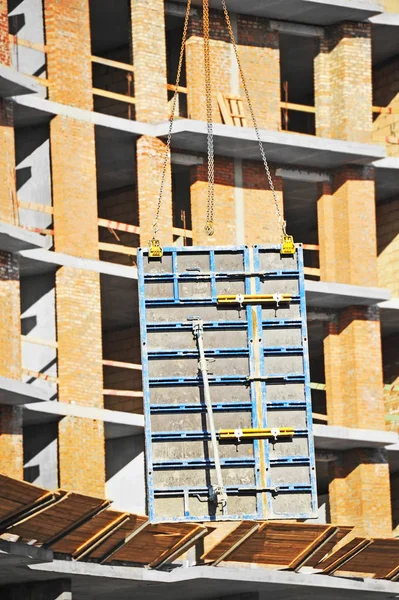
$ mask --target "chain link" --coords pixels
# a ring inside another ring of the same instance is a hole
[[[244,90],[256,136],[259,146],[269,185],[273,198],[277,215],[278,224],[282,231],[283,236],[286,236],[286,223],[282,217],[275,190],[268,163],[261,139],[255,115],[249,93],[243,69],[241,63],[235,38],[226,4],[226,0],[221,0],[227,26],[234,51],[239,71],[242,84]]]
[[[191,5],[191,0],[187,0],[187,6],[185,16],[182,39],[177,71],[175,89],[172,101],[172,106],[171,113],[169,117],[169,125],[168,132],[161,177],[161,181],[157,205],[155,219],[152,226],[154,237],[159,230],[159,221],[160,211],[162,203],[163,193],[165,182],[167,165],[170,158],[170,152],[172,132],[176,108],[179,91],[178,91],[181,75],[185,50],[185,46],[189,21]]]
[[[215,199],[214,182],[214,149],[213,126],[212,96],[211,85],[210,53],[209,36],[209,0],[203,0],[203,27],[204,49],[204,64],[205,86],[206,104],[207,126],[207,141],[208,163],[208,186],[207,209],[205,231],[208,236],[214,235],[214,203]]]

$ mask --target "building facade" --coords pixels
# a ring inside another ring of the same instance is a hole
[[[13,477],[51,489],[60,487],[111,499],[119,510],[145,513],[143,429],[137,289],[136,248],[147,244],[152,235],[185,12],[185,2],[132,0],[0,0],[0,133],[2,150],[0,160],[0,470]],[[399,103],[399,0],[318,3],[302,0],[274,3],[230,0],[231,20],[280,206],[290,234],[304,244],[311,373],[320,510],[319,521],[353,525],[356,535],[392,538],[399,524]],[[215,236],[205,235],[207,176],[202,18],[201,1],[192,5],[170,159],[167,164],[159,234],[162,245],[230,245],[279,243],[280,239],[274,206],[253,132],[249,130],[250,116],[235,57],[219,2],[211,3],[211,71],[215,141]]]

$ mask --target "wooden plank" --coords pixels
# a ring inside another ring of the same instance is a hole
[[[111,560],[113,556],[118,550],[122,546],[135,536],[148,524],[148,517],[139,515],[130,515],[129,520],[125,523],[99,546],[94,549],[90,554],[90,559],[95,559],[102,563]],[[103,514],[107,514],[106,510]]]
[[[121,368],[135,370],[142,370],[142,365],[140,364],[136,364],[110,360],[105,360],[103,359],[102,363],[105,367],[106,366]]]
[[[342,571],[352,573],[365,573],[374,577],[379,578],[385,577],[394,569],[399,566],[399,539],[373,539],[371,543],[367,545],[361,553],[354,554],[344,565],[340,565],[335,571]]]
[[[50,85],[50,83],[48,79],[25,73],[24,74],[25,76],[35,80],[37,84],[38,84],[44,87],[49,87]]]
[[[238,107],[237,100],[233,99],[229,99],[230,109],[230,116],[231,116],[233,120],[233,124],[236,126],[241,127],[241,120]]]
[[[261,530],[257,532],[229,556],[229,561],[233,561],[245,563],[256,563],[274,566],[287,567],[295,560],[298,554],[302,552],[331,526],[324,525],[303,523],[267,523]]]
[[[137,248],[121,245],[103,242],[99,242],[99,250],[104,251],[122,254],[125,254],[131,256],[136,256],[137,254]]]
[[[100,227],[122,231],[135,234],[140,234],[140,227],[133,225],[105,219],[98,218],[98,226]]]
[[[217,566],[221,562],[227,560],[229,556],[253,535],[266,525],[263,523],[256,523],[246,521],[248,522],[243,522],[229,535],[225,538],[210,552],[203,558],[212,560],[212,566]],[[215,558],[209,558],[215,556],[218,552],[220,554]]]
[[[387,136],[386,139],[386,143],[392,144],[396,145],[399,144],[399,138],[397,138],[393,136]]]
[[[119,561],[148,565],[154,561],[156,561],[163,552],[169,551],[179,543],[188,534],[197,529],[197,525],[182,523],[159,523],[161,524],[149,525],[115,553],[113,559]]]
[[[9,39],[13,44],[18,45],[32,49],[38,51],[45,53],[48,51],[48,47],[44,44],[25,40],[11,34],[9,34]]]
[[[30,231],[44,235],[48,235],[53,236],[54,234],[54,230],[52,229],[46,229],[30,226],[24,225],[20,225],[21,228],[25,230]]]
[[[164,551],[154,560],[148,565],[151,568],[157,568],[168,562],[171,562],[180,556],[190,548],[198,541],[208,534],[207,528],[203,525],[199,525],[189,532],[184,536],[172,547]]]
[[[394,107],[390,106],[384,107],[377,106],[373,106],[372,108],[372,112],[374,113],[383,114],[399,114],[399,107]]]
[[[111,59],[100,57],[93,55],[91,57],[91,62],[104,65],[123,70],[131,72],[135,72],[135,69],[134,65],[129,64],[118,61]]]
[[[54,210],[52,206],[44,205],[31,202],[18,201],[18,206],[23,209],[46,213],[49,214],[53,214]]]
[[[240,98],[237,102],[240,115],[241,115],[241,126],[243,127],[247,127],[247,122],[244,111],[243,100],[241,99]]]
[[[219,560],[221,556],[225,554],[228,551],[250,531],[253,530],[254,522],[246,521],[241,521],[243,522],[227,524],[227,529],[221,524],[220,530],[221,536],[217,535],[213,544],[209,546],[201,557],[202,560],[213,563]],[[211,533],[208,540],[212,540],[213,535]]]
[[[127,513],[122,513],[115,519],[90,537],[73,552],[72,557],[76,560],[80,560],[90,553],[130,520],[130,515]]]
[[[55,541],[61,533],[65,534],[70,527],[75,527],[76,524],[104,506],[104,500],[80,494],[70,492],[66,493],[61,490],[65,495],[57,502],[41,511],[24,520],[19,522],[11,528],[10,532],[15,533],[27,539],[34,539],[43,544],[55,543]]]
[[[177,89],[178,93],[188,94],[188,90],[187,87],[181,86],[177,86]],[[167,84],[167,90],[171,91],[175,91],[176,89],[176,85],[171,84]]]
[[[143,392],[141,391],[119,390],[107,389],[103,389],[103,394],[107,396],[117,396],[137,398],[142,398],[143,396]]]
[[[230,125],[233,126],[234,124],[232,119],[230,115],[229,109],[225,98],[222,93],[218,92],[217,94],[217,98],[218,104],[222,117],[223,120],[226,125]]]
[[[339,548],[339,549],[317,565],[318,568],[322,570],[324,574],[332,574],[352,558],[363,551],[371,542],[371,540],[364,538],[356,537],[351,540],[345,545]]]
[[[310,556],[306,562],[306,566],[309,567],[317,568],[318,563],[324,559],[337,545],[343,539],[353,530],[353,526],[339,526],[336,534],[320,546],[318,550]]]
[[[306,267],[304,267],[304,273],[305,275],[318,276],[320,277],[320,268]]]
[[[173,227],[172,229],[172,233],[175,235],[177,235],[192,239],[193,235],[193,234],[192,230],[185,229],[181,228]]]
[[[313,244],[302,244],[302,248],[305,250],[310,250],[319,251],[320,247],[319,245]]]
[[[305,548],[301,551],[298,555],[288,566],[288,568],[297,571],[301,568],[306,565],[307,561],[311,559],[317,550],[318,550],[325,544],[330,541],[334,537],[336,536],[339,530],[337,527],[331,526],[326,530],[321,532],[319,536],[315,539]]]
[[[320,413],[312,413],[313,420],[314,419],[323,421],[327,423],[328,421],[328,416]]]
[[[40,372],[36,371],[23,367],[22,370],[23,374],[32,377],[53,383],[57,383],[58,381],[57,377]]]
[[[55,341],[45,340],[24,335],[21,335],[21,339],[23,342],[35,344],[53,348],[57,348],[59,344]]]
[[[311,113],[315,113],[317,109],[313,106],[306,105],[289,102],[280,101],[280,107],[286,109],[295,111]]]
[[[93,95],[95,95],[108,98],[127,103],[134,104],[136,103],[136,99],[133,97],[109,91],[110,90],[105,90],[98,88],[94,88],[93,86],[92,91]]]

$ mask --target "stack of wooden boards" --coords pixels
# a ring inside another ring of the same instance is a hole
[[[128,563],[153,568],[158,568],[183,556],[189,548],[201,543],[204,549],[201,561],[212,566],[228,562],[241,563],[256,563],[264,567],[297,571],[303,567],[312,567],[315,573],[340,574],[397,580],[399,576],[399,539],[366,539],[351,536],[352,527],[290,522],[235,521],[210,524],[186,523],[149,523],[147,516],[119,512],[110,508],[110,501],[63,490],[50,491],[0,474],[0,537],[10,541],[27,543],[48,548],[68,560],[89,560],[101,563]]]

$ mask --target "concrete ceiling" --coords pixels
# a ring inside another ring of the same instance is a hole
[[[226,4],[230,11],[275,19],[287,20],[302,23],[318,25],[328,25],[345,20],[361,21],[382,12],[383,8],[380,3],[372,0],[353,0],[349,2],[340,0],[228,0]],[[221,0],[210,0],[210,7],[221,9]],[[193,5],[201,5],[203,0],[193,0]],[[185,4],[187,0],[175,0],[181,3]]]

